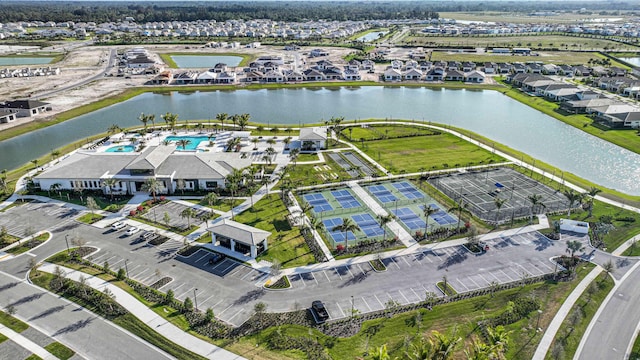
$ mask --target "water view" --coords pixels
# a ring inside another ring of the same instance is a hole
[[[388,33],[388,31],[375,31],[362,36],[357,38],[356,40],[358,41],[367,42],[371,42],[376,40],[382,37]]]
[[[595,137],[552,118],[495,91],[460,90],[374,86],[376,87],[257,90],[247,90],[159,94],[145,93],[129,100],[59,124],[0,142],[0,168],[15,168],[58,147],[106,130],[112,124],[126,127],[143,125],[137,120],[140,112],[157,114],[156,126],[163,123],[159,115],[168,112],[178,113],[180,120],[196,120],[213,125],[216,113],[250,113],[252,121],[262,123],[269,127],[275,123],[295,126],[306,123],[318,123],[335,116],[343,116],[348,119],[387,118],[429,121],[465,128],[600,185],[634,195],[640,195],[640,155],[634,153]]]
[[[212,68],[218,63],[223,63],[231,67],[235,67],[239,65],[243,58],[239,56],[208,55],[172,55],[171,58],[176,63],[179,68]]]
[[[618,59],[620,59],[629,63],[635,66],[639,66],[640,68],[640,57],[621,57]]]
[[[48,64],[52,62],[54,58],[52,57],[0,57],[0,66],[7,66],[30,65],[39,65]]]

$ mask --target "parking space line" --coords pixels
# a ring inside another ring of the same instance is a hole
[[[236,316],[244,310],[242,308],[232,316],[228,318],[227,319],[226,321],[230,323],[231,323],[231,320]]]
[[[469,291],[469,289],[460,279],[456,278],[456,280],[467,290],[465,291]]]
[[[405,256],[402,256],[401,258],[409,267],[413,266],[407,261]]]
[[[336,304],[342,315],[342,317],[346,317],[345,313],[344,312],[341,308],[338,302],[336,302]]]
[[[296,274],[298,277],[300,281],[302,281],[303,286],[307,287],[306,286],[306,281],[305,283],[304,279],[301,274]]]
[[[498,283],[502,283],[502,280],[498,278],[498,277],[493,274],[493,272],[489,272],[489,274],[495,278]]]
[[[240,280],[244,280],[247,276],[253,273],[253,271],[254,270],[250,271],[241,278]]]
[[[308,273],[310,274],[316,283],[316,285],[320,285],[319,284],[313,272]]]
[[[331,281],[328,276],[324,270],[322,270],[322,272],[325,276],[330,283]]]
[[[481,288],[481,287],[478,283],[473,280],[471,276],[468,276],[468,279],[472,282],[478,287],[476,288]]]
[[[335,268],[333,269],[340,278],[342,281],[342,277],[338,271],[337,268]]]
[[[179,285],[175,288],[171,290],[174,292],[175,295],[176,290],[185,285],[185,283],[183,283]]]
[[[205,300],[200,303],[203,304],[204,304],[210,299],[214,296],[215,296],[215,293],[213,294],[207,298]]]
[[[366,270],[365,272],[360,265],[361,264],[356,264],[356,265],[360,270],[362,273],[362,274],[366,274]]]
[[[109,262],[111,260],[115,258],[118,258],[116,257],[118,256],[114,255],[110,257],[105,260],[105,262]],[[112,265],[114,264],[109,264]]]
[[[210,306],[212,309],[218,305],[225,300],[223,299],[220,300],[216,303],[214,305]]]
[[[112,264],[109,265],[113,268],[116,264],[117,264],[124,261],[125,259],[123,258],[119,258],[121,259],[117,261]]]
[[[524,273],[528,274],[530,276],[534,274],[532,273],[525,268],[521,265],[518,263],[514,263],[522,269]],[[525,274],[520,274],[520,280],[524,275]]]
[[[514,279],[510,276],[502,269],[498,270],[503,273],[510,281],[514,281]]]
[[[193,287],[190,288],[186,291],[178,296],[177,297],[177,298],[181,298],[185,295],[187,294],[195,288]]]
[[[134,275],[130,275],[130,277],[135,278],[140,278],[141,275],[150,270],[148,269],[150,268],[146,268],[144,269],[140,272]],[[130,274],[132,273],[131,271]]]
[[[372,310],[372,309],[368,304],[364,298],[365,297],[361,297],[361,298],[366,306],[367,306],[368,309],[369,307],[369,312],[373,311]]]
[[[228,260],[226,259],[221,262],[217,264],[212,267],[212,270],[216,270],[217,268],[221,266],[226,262],[228,262],[232,260]]]
[[[110,254],[107,252],[103,252],[102,254],[93,260],[93,262],[97,264],[102,257],[107,256]]]
[[[378,301],[382,308],[385,308],[384,304],[382,303],[378,297],[374,294],[373,296],[374,296],[377,301]]]
[[[225,309],[218,313],[218,317],[220,317],[222,313],[223,313],[229,309],[229,308],[233,307],[233,304],[230,305],[226,308]]]
[[[538,261],[544,266],[550,270],[554,270],[553,267],[552,267],[543,260]]]
[[[230,260],[231,264],[221,271],[223,272],[223,273],[227,271],[228,269],[232,268],[235,264],[235,262],[231,261]]]
[[[347,271],[349,272],[352,277],[355,277],[351,271],[349,266],[346,266]]]
[[[142,265],[137,265],[128,271],[130,272],[128,273],[132,274],[134,271],[136,269]]]
[[[208,253],[205,252],[205,254],[197,260],[196,261],[195,263],[197,264],[199,262],[204,258],[208,256]]]
[[[422,299],[421,298],[416,291],[412,288],[410,288],[413,293],[415,294],[418,299]]]
[[[488,284],[491,284],[491,281],[489,281],[480,273],[475,273],[478,275]]]
[[[398,290],[398,292],[405,300],[407,304],[410,303],[406,297],[402,292],[401,290]]]

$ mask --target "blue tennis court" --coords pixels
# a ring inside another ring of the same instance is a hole
[[[345,238],[345,233],[342,231],[332,231],[333,228],[342,224],[343,223],[341,218],[331,218],[322,221],[326,230],[332,238],[334,242],[344,242]],[[350,240],[355,240],[356,238],[355,234],[349,231],[347,234],[347,238]]]
[[[392,202],[399,200],[383,185],[374,185],[367,187],[367,190],[383,203],[387,203]]]
[[[442,210],[435,204],[430,204],[432,208],[437,209],[439,210],[435,213],[430,216],[440,225],[448,225],[457,223],[457,219],[452,216],[446,212]]]
[[[397,182],[392,184],[395,188],[401,192],[407,199],[412,199],[410,200],[424,198],[424,194],[413,186],[413,185],[408,182],[404,181],[406,182]]]
[[[351,208],[361,207],[362,206],[348,190],[343,189],[339,190],[331,191],[331,193],[341,206],[346,209]]]
[[[351,217],[365,235],[373,237],[374,236],[384,235],[384,230],[380,226],[378,222],[369,214],[364,214],[360,214],[352,215]]]
[[[320,193],[313,193],[309,194],[306,194],[302,197],[313,207],[313,211],[316,213],[333,210],[332,206],[331,206],[326,198]]]
[[[403,207],[396,210],[392,210],[395,216],[397,216],[409,229],[413,231],[418,230],[425,228],[425,222],[415,213],[411,209],[407,207]]]

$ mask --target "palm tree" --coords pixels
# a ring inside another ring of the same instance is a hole
[[[283,140],[284,145],[284,149],[287,150],[289,149],[289,145],[291,141],[291,139],[292,138],[288,137]]]
[[[497,196],[494,200],[494,203],[496,207],[497,211],[495,220],[497,224],[501,207],[505,204],[507,200],[506,199],[502,199],[498,197]]]
[[[62,188],[62,184],[60,183],[55,183],[51,185],[49,189],[51,191],[58,191],[59,196],[61,199],[61,195],[60,190]]]
[[[173,130],[175,127],[178,120],[178,116],[179,115],[168,112],[166,114],[162,115],[161,116],[161,117],[170,128],[170,130]]]
[[[425,217],[425,239],[427,238],[428,228],[428,224],[429,216],[430,216],[438,211],[438,209],[434,208],[429,204],[430,205],[425,204],[422,208],[423,213]]]
[[[385,343],[378,348],[376,348],[372,355],[371,359],[374,360],[391,360],[391,357],[388,355],[387,346]]]
[[[186,146],[190,145],[191,143],[191,141],[187,139],[179,139],[181,140],[177,140],[176,143],[178,146],[183,148],[183,150],[186,150]]]
[[[51,160],[52,160],[60,155],[60,151],[56,150],[52,150],[51,153]]]
[[[190,219],[196,216],[197,214],[195,210],[190,207],[188,207],[181,211],[180,216],[183,218],[187,218],[188,222],[188,228],[190,228]]]
[[[221,122],[221,126],[224,131],[224,123],[227,119],[228,118],[228,114],[226,113],[218,113],[216,116],[216,120],[220,121]]]
[[[469,213],[468,207],[468,203],[465,203],[463,198],[462,200],[461,198],[460,202],[455,205],[448,210],[449,212],[453,211],[457,211],[458,213],[458,218],[457,229],[461,228],[460,227],[460,223],[462,218],[462,212]]]
[[[119,125],[115,124],[112,124],[109,128],[108,126],[107,133],[110,134],[114,134],[120,132],[122,130]]]
[[[293,161],[294,165],[296,164],[297,160],[297,159],[299,155],[300,150],[296,148],[291,150],[289,156],[292,161]]]
[[[253,150],[257,150],[257,144],[258,144],[260,140],[257,138],[255,137],[250,140],[254,145],[254,146]]]
[[[262,161],[267,162],[267,165],[271,165],[272,157],[266,154],[262,156]]]
[[[569,202],[568,208],[569,207],[567,216],[570,217],[571,215],[571,210],[573,206],[574,203],[579,202],[582,197],[582,194],[578,193],[572,189],[567,189],[569,190],[563,191],[563,193],[567,198]]]
[[[203,200],[205,200],[209,207],[211,207],[218,202],[218,195],[214,192],[210,192],[206,194]]]
[[[138,118],[143,124],[145,132],[147,131],[148,121],[150,120],[148,116],[143,113],[141,113],[141,114]]]
[[[269,139],[268,140],[267,138],[266,143],[270,145],[274,145],[276,144],[276,140],[272,138]]]
[[[348,232],[356,233],[354,232],[360,230],[359,226],[355,223],[354,223],[352,219],[348,217],[346,217],[342,219],[342,224],[334,226],[331,230],[332,231],[339,231],[344,232],[345,245],[345,249],[348,249]]]
[[[532,221],[533,215],[535,208],[539,205],[544,207],[544,204],[540,201],[542,200],[542,196],[538,194],[532,194],[528,196],[527,197],[531,204],[530,213],[530,221]]]
[[[504,326],[500,325],[494,328],[488,327],[487,330],[487,336],[489,343],[495,352],[497,352],[498,358],[503,358],[509,343],[509,336],[511,332],[505,330]]]
[[[589,200],[589,217],[593,216],[592,215],[595,197],[596,195],[602,191],[602,190],[595,187],[591,187],[588,192]]]
[[[379,215],[377,216],[379,225],[384,230],[383,241],[387,240],[386,239],[386,235],[387,231],[386,230],[385,225],[393,221],[395,217],[394,216],[393,214],[389,214],[385,215]]]
[[[434,345],[434,356],[432,359],[442,360],[451,359],[458,344],[462,340],[461,337],[458,337],[455,332],[450,336],[443,334],[437,331],[433,331],[432,334]]]
[[[39,160],[37,159],[32,159],[34,160],[30,160],[32,161],[30,162],[34,164],[34,168],[37,169]]]
[[[567,252],[569,252],[572,258],[573,257],[574,257],[575,252],[584,250],[584,246],[583,245],[580,241],[576,240],[568,240],[567,243]]]
[[[146,115],[148,119],[148,121],[151,121],[152,125],[152,130],[156,129],[155,128],[155,123],[156,115],[154,114],[150,114]]]
[[[153,197],[153,201],[156,202],[156,195],[162,188],[163,187],[161,182],[155,178],[151,177],[146,180],[142,186],[142,190],[145,191],[149,192],[152,196]]]
[[[103,186],[109,189],[110,190],[108,190],[111,197],[111,201],[113,201],[113,187],[115,187],[117,180],[114,178],[107,178],[102,180],[102,186]]]
[[[250,119],[250,114],[246,113],[239,115],[237,121],[241,131],[244,131],[246,127],[249,123]]]
[[[237,182],[232,182],[227,185],[227,189],[230,191],[231,195],[231,217],[232,221],[234,217],[233,210],[233,206],[235,202],[235,192],[238,190],[239,186]]]

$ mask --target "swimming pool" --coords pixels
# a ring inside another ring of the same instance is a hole
[[[104,151],[106,152],[131,152],[135,151],[135,146],[131,145],[120,145],[118,146],[114,146],[109,148]]]
[[[178,146],[177,151],[191,151],[195,150],[202,141],[207,141],[210,139],[206,136],[175,136],[166,136],[165,140],[176,144]],[[188,140],[189,144],[186,145],[184,149],[176,143],[181,140]],[[211,140],[215,140],[215,137],[212,137]]]

